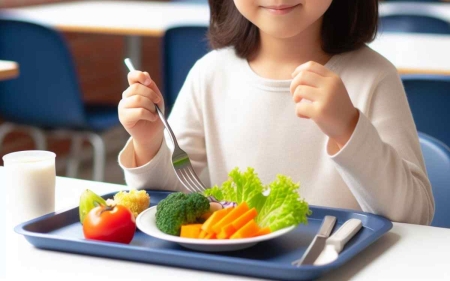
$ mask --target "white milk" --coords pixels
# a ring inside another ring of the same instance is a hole
[[[14,217],[8,219],[12,221],[15,225],[22,222],[41,216],[54,211],[55,207],[55,181],[56,177],[55,166],[55,153],[44,151],[23,151],[7,155],[3,158],[5,167],[7,191],[6,189],[8,210],[13,210]]]

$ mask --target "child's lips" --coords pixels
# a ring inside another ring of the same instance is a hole
[[[276,15],[282,15],[286,14],[290,12],[298,6],[301,4],[297,4],[295,5],[291,5],[271,6],[261,7],[267,10],[269,12]]]

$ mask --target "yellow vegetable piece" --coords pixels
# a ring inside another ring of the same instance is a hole
[[[254,237],[259,230],[259,227],[253,218],[251,221],[250,221],[246,224],[240,229],[231,236],[230,239],[234,239],[247,238]]]
[[[130,192],[125,191],[121,191],[115,194],[114,197],[113,203],[127,207],[133,214],[135,218],[143,211],[149,207],[150,203],[150,197],[145,190],[140,190],[132,189],[128,191]]]
[[[183,225],[181,226],[181,230],[180,237],[189,238],[193,238],[197,239],[200,233],[201,228],[202,224],[189,224],[187,225]]]
[[[221,228],[231,223],[236,219],[249,210],[248,206],[246,202],[242,202],[241,204],[236,207],[219,221],[215,224],[212,226],[212,230],[217,234],[219,234],[221,230]]]

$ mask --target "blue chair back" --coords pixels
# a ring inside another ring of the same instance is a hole
[[[163,93],[165,100],[166,110],[166,114],[170,113],[172,107],[185,80],[188,73],[197,60],[199,59],[209,51],[209,44],[207,38],[207,27],[201,26],[183,26],[168,29],[165,34],[162,41],[163,45]]]
[[[429,16],[423,15],[387,15],[385,16],[381,16],[379,20],[379,31],[382,32],[422,33],[437,34],[450,34],[450,25],[447,21],[437,18]]]
[[[450,76],[440,75],[403,75],[402,80],[417,129],[440,140],[450,147],[450,127],[448,123],[450,119]]]
[[[426,134],[419,132],[419,139],[428,175],[432,187],[435,203],[435,215],[431,225],[433,226],[450,228],[450,151],[449,147],[440,141]]]
[[[0,82],[0,116],[10,122],[35,126],[53,128],[80,128],[84,126],[85,121],[82,97],[72,57],[64,39],[57,31],[51,28],[29,22],[4,18],[0,18],[0,59],[10,60],[19,62],[20,74],[17,79]]]

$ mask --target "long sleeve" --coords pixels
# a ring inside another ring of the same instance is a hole
[[[206,160],[204,138],[199,106],[199,99],[195,96],[199,94],[198,80],[198,67],[194,67],[190,72],[181,90],[177,100],[168,119],[168,121],[177,139],[179,146],[188,153],[194,169],[199,173],[206,167]],[[138,189],[146,188],[155,189],[160,189],[185,192],[186,190],[177,178],[171,161],[173,146],[167,131],[165,129],[163,143],[154,158],[149,162],[139,167],[129,169],[134,161],[134,150],[132,138],[130,138],[120,153],[118,158],[119,166],[123,169],[126,182],[128,186]]]
[[[143,189],[145,188],[177,191],[182,190],[182,188],[174,173],[172,173],[170,164],[171,152],[164,139],[160,149],[153,159],[147,163],[139,167],[133,168],[129,168],[134,160],[134,149],[132,139],[131,137],[127,142],[125,146],[119,154],[119,166],[123,169],[126,183],[130,188]]]
[[[401,82],[397,73],[391,72],[382,77],[376,87],[366,110],[367,116],[360,112],[360,117],[354,132],[347,144],[336,154],[331,157],[336,165],[337,170],[352,192],[363,211],[380,214],[394,221],[422,224],[430,224],[434,214],[434,202],[430,183],[427,176],[416,129]]]
[[[229,171],[237,167],[243,170],[253,167],[264,184],[272,182],[278,174],[287,175],[300,184],[300,195],[311,205],[360,210],[382,215],[394,221],[424,224],[430,224],[434,213],[434,202],[421,151],[417,133],[401,82],[395,68],[391,63],[368,47],[364,47],[354,51],[333,56],[325,66],[340,76],[346,87],[354,106],[360,110],[360,117],[353,135],[345,146],[336,155],[329,155],[327,148],[328,138],[312,120],[298,118],[295,113],[295,104],[290,93],[290,80],[273,80],[258,76],[251,68],[246,60],[237,57],[233,49],[227,48],[211,52],[197,62],[189,73],[172,110],[169,121],[181,148],[187,152],[195,169],[202,177],[206,186],[220,185],[227,180]],[[171,166],[171,141],[166,138],[155,158],[141,167],[132,168],[134,153],[131,140],[119,154],[119,163],[124,171],[127,185],[137,188],[155,188],[184,191]]]

